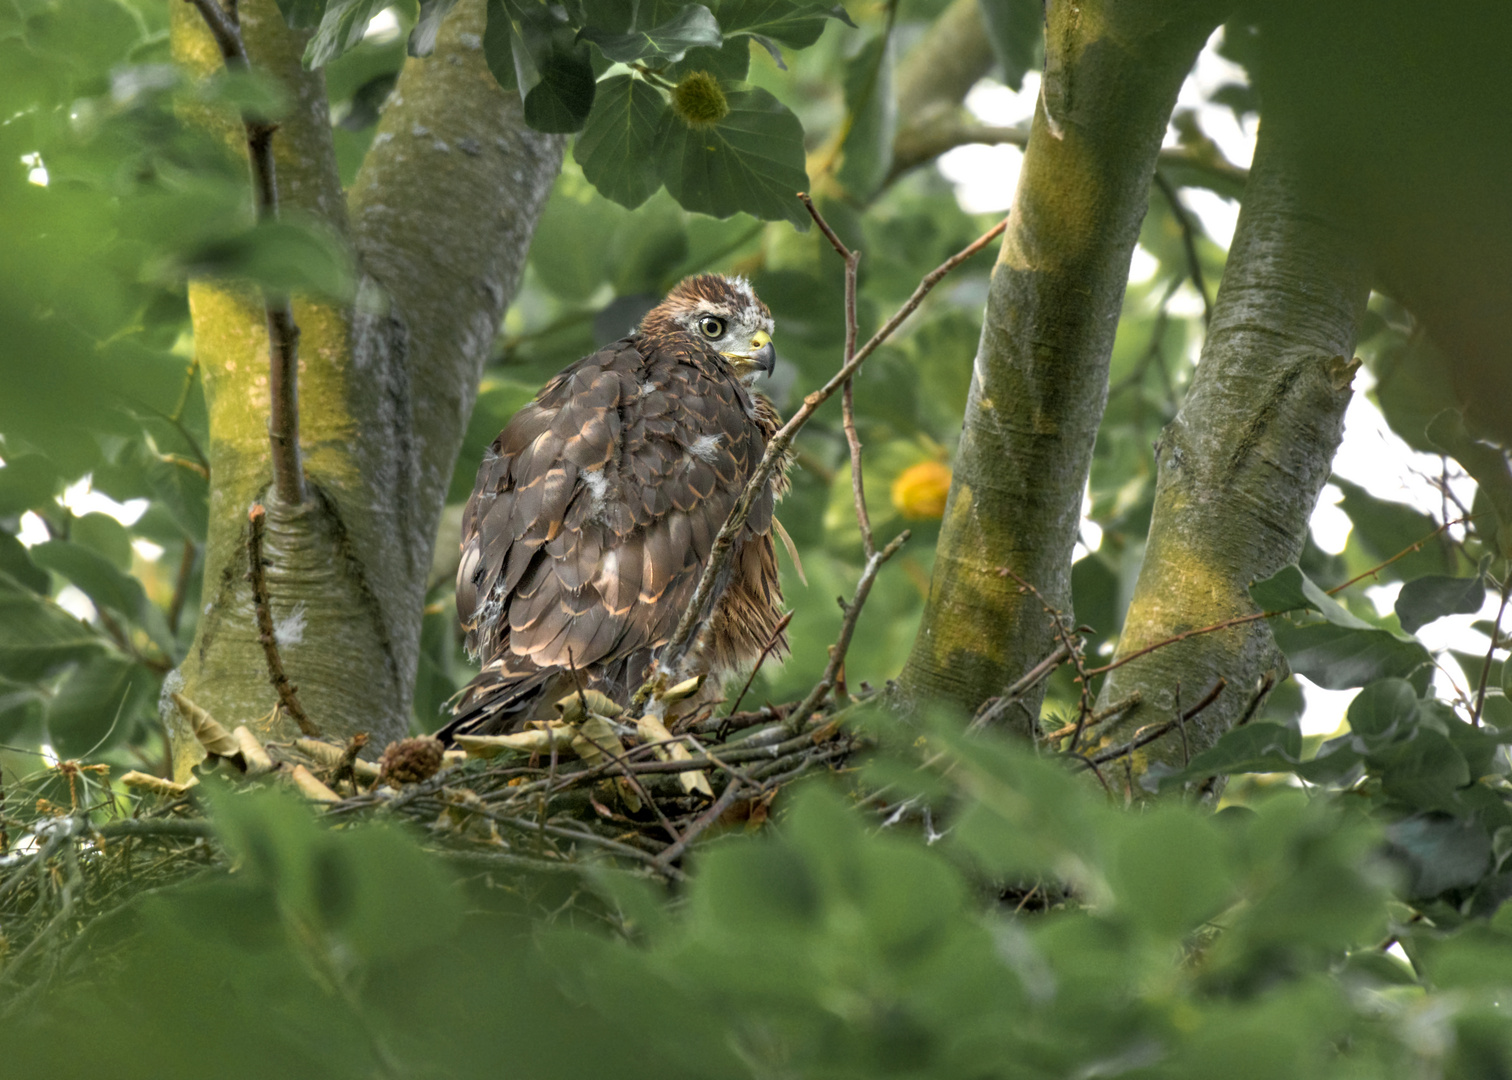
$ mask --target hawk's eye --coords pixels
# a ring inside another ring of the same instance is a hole
[[[712,316],[704,316],[699,321],[699,327],[701,331],[707,338],[716,339],[720,337],[725,333],[726,325],[723,320]]]

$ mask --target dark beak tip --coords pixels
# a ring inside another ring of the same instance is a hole
[[[754,358],[758,361],[759,366],[763,373],[769,377],[773,374],[775,367],[776,354],[773,346],[769,341],[757,351]]]

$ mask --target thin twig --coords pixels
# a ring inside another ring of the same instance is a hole
[[[1196,228],[1173,186],[1158,168],[1154,174],[1154,181],[1164,196],[1180,228],[1191,281],[1201,296],[1205,326],[1211,323],[1213,307],[1205,282],[1196,245]]]
[[[263,529],[267,510],[260,504],[254,504],[248,514],[250,526],[248,544],[249,568],[247,577],[251,584],[259,636],[263,648],[270,681],[277,693],[284,710],[294,719],[301,732],[308,737],[320,738],[320,729],[308,718],[297,697],[297,687],[290,682],[284,670],[278,648],[267,588],[262,551]]]
[[[1084,732],[1090,732],[1103,724],[1128,712],[1142,702],[1142,694],[1136,689],[1126,698],[1092,714],[1087,720],[1083,728]],[[1043,740],[1047,743],[1053,743],[1070,735],[1078,729],[1079,720],[1044,735]]]
[[[1293,608],[1276,611],[1257,612],[1235,617],[1206,626],[1187,630],[1144,647],[1103,666],[1087,670],[1084,675],[1089,678],[1108,673],[1152,652],[1190,638],[1289,613],[1303,608]],[[1443,523],[1431,533],[1410,545],[1391,557],[1339,585],[1326,590],[1327,595],[1334,596],[1362,580],[1375,576],[1380,570],[1413,553],[1454,525],[1464,523],[1468,517]]]
[[[1088,764],[1101,764],[1130,754],[1135,750],[1162,737],[1178,726],[1178,719],[1173,719],[1159,724],[1151,725],[1136,732],[1135,737],[1125,744],[1099,751],[1087,757]],[[1226,679],[1220,676],[1213,686],[1200,702],[1180,716],[1180,722],[1192,719],[1216,701],[1227,684]]]
[[[842,386],[842,423],[850,453],[853,496],[858,525],[863,543],[863,554],[869,559],[876,551],[869,513],[866,505],[862,464],[862,449],[855,421],[853,379],[847,378]],[[845,332],[844,361],[847,365],[854,356],[858,332],[857,301],[857,274],[860,252],[849,250],[822,215],[808,195],[800,192],[799,197],[810,215],[845,263],[844,285],[845,291]]]
[[[759,655],[745,683],[736,697],[728,715],[723,719],[727,720],[735,714],[745,695],[749,690],[762,665],[776,646],[783,632],[791,622],[795,612],[789,611],[782,616]],[[729,729],[721,727],[722,732]]]
[[[297,382],[299,330],[287,295],[264,288],[265,317],[269,341],[269,388],[270,394],[269,433],[275,493],[287,505],[300,505],[304,500],[303,472],[300,459]],[[259,222],[276,221],[279,216],[278,182],[272,140],[278,126],[244,111],[243,116],[256,212]],[[224,10],[216,0],[187,0],[201,15],[217,45],[228,70],[249,71],[251,66],[235,13]]]
[[[683,854],[691,843],[712,825],[731,807],[744,783],[738,778],[732,778],[718,798],[699,818],[685,828],[681,837],[655,857],[651,864],[658,870],[667,870],[672,862]]]
[[[1036,598],[1055,626],[1057,635],[1068,657],[1076,668],[1080,690],[1077,727],[1072,734],[1068,752],[1074,752],[1079,744],[1083,728],[1092,711],[1092,704],[1082,647],[1082,639],[1068,628],[1068,621],[1060,610],[1052,606],[1034,585],[1014,572],[1010,567],[999,567],[999,573],[1004,576],[1012,577],[1022,590],[1027,590]]]
[[[1005,690],[998,699],[979,713],[967,727],[968,733],[974,732],[997,720],[1031,688],[1050,674],[1069,658],[1070,654],[1063,641],[1049,654]]]
[[[1512,561],[1504,571],[1504,582],[1501,589],[1499,607],[1490,637],[1491,639],[1479,679],[1472,717],[1472,725],[1479,726],[1485,698],[1488,676],[1500,636],[1500,626],[1508,604],[1509,596],[1512,592]]]
[[[742,534],[751,509],[799,430],[803,428],[818,408],[852,377],[866,359],[893,334],[945,275],[987,246],[1003,232],[1007,223],[1006,218],[925,276],[907,302],[882,326],[824,386],[806,396],[800,409],[770,438],[763,456],[715,538],[709,557],[691,600],[661,656],[658,667],[665,672],[684,675],[684,664],[695,636],[724,586],[725,570],[731,558],[735,541]]]
[[[191,540],[186,539],[166,619],[168,628],[171,634],[177,634],[188,588],[192,578],[192,571],[197,558],[197,545]]]
[[[836,686],[859,616],[880,569],[910,537],[910,530],[904,530],[884,548],[869,556],[851,603],[843,605],[844,615],[840,633],[833,647],[824,675],[809,694],[795,709],[785,722],[788,732],[797,732],[818,707],[827,693]]]

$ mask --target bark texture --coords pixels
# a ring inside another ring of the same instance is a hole
[[[1211,324],[1189,393],[1157,445],[1158,484],[1148,545],[1115,660],[1179,633],[1258,611],[1247,591],[1250,582],[1270,576],[1301,554],[1309,519],[1340,440],[1354,369],[1352,350],[1369,291],[1362,245],[1333,204],[1301,176],[1287,126],[1266,118]],[[1189,709],[1223,676],[1228,686],[1215,702],[1186,725],[1190,753],[1210,746],[1244,712],[1263,673],[1287,674],[1267,624],[1257,621],[1180,642],[1147,654],[1110,673],[1101,690],[1100,705],[1123,700],[1137,690],[1143,702],[1100,736],[1104,745],[1123,743],[1142,725],[1171,719],[1179,697]],[[1133,771],[1142,773],[1156,760],[1180,766],[1186,754],[1180,734],[1174,733],[1136,752]]]
[[[1008,227],[993,276],[926,612],[900,686],[904,708],[932,700],[970,711],[1050,651],[1051,631],[1039,604],[1000,572],[1005,565],[1036,585],[1053,605],[1069,608],[1071,558],[1095,437],[1106,399],[1107,369],[1132,254],[1162,138],[1181,83],[1217,19],[1206,3],[1151,3],[1050,3],[1046,15],[1047,67]],[[1039,699],[1024,703],[1036,714]]]
[[[267,722],[275,700],[257,630],[247,569],[248,507],[266,503],[266,577],[283,663],[310,718],[329,736],[369,732],[376,751],[408,730],[426,580],[444,496],[495,329],[519,281],[534,225],[561,162],[563,139],[526,128],[517,97],[498,88],[482,59],[484,8],[479,0],[462,0],[444,23],[432,57],[408,60],[355,187],[344,194],[337,178],[322,74],[300,67],[306,35],[286,29],[273,0],[244,0],[239,10],[251,62],[281,79],[295,104],[274,139],[284,211],[316,217],[350,242],[361,283],[351,306],[295,298],[300,331],[300,436],[309,493],[303,506],[279,505],[270,488],[267,337],[262,306],[254,292],[201,282],[190,287],[196,344],[210,410],[211,499],[203,614],[191,653],[169,683],[228,725],[245,722],[267,736],[288,732]],[[188,4],[174,5],[174,55],[198,74],[218,69],[219,55]],[[187,772],[201,753],[169,704],[177,772]]]

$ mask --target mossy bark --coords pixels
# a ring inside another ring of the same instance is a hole
[[[1020,593],[1004,566],[1036,585],[1051,604],[1069,609],[1071,559],[1095,437],[1106,399],[1107,370],[1131,259],[1161,142],[1181,83],[1218,17],[1207,3],[1050,3],[1046,17],[1046,74],[1004,240],[992,282],[924,620],[899,685],[905,709],[933,700],[970,711],[1050,651],[1051,631],[1038,600]]]
[[[266,504],[265,573],[282,661],[311,720],[332,737],[368,732],[376,749],[408,730],[426,580],[444,497],[494,332],[521,274],[532,230],[561,161],[563,140],[527,129],[516,96],[499,90],[482,59],[483,3],[463,0],[445,21],[432,57],[408,60],[353,191],[344,194],[337,178],[322,74],[300,66],[307,35],[286,28],[272,0],[244,0],[239,11],[251,62],[283,81],[294,103],[274,138],[283,211],[317,218],[350,243],[361,281],[354,305],[298,299],[300,435],[309,495],[301,507],[279,505],[270,487],[267,333],[261,299],[253,291],[198,281],[189,290],[196,345],[210,412],[211,496],[203,613],[191,652],[170,683],[227,725],[246,723],[269,737],[289,732],[267,722],[276,700],[256,626],[248,572],[248,509],[256,500]],[[198,74],[219,69],[220,57],[190,5],[179,3],[173,13],[174,56]],[[170,704],[176,771],[185,772],[201,755]],[[207,116],[243,154],[239,124]]]
[[[1185,631],[1256,612],[1247,587],[1300,557],[1316,498],[1329,475],[1351,392],[1355,336],[1369,295],[1363,245],[1328,198],[1302,177],[1287,126],[1269,117],[1263,123],[1236,233],[1201,357],[1185,402],[1157,444],[1158,489],[1147,549],[1114,660]],[[1137,691],[1143,702],[1100,736],[1102,746],[1124,743],[1139,726],[1172,718],[1178,698],[1190,709],[1222,676],[1228,683],[1216,701],[1187,724],[1186,748],[1177,732],[1136,752],[1133,772],[1140,775],[1156,760],[1180,766],[1186,754],[1208,748],[1245,711],[1266,671],[1285,677],[1285,663],[1265,622],[1259,621],[1196,637],[1151,652],[1111,672],[1101,689],[1099,705],[1120,701]]]

